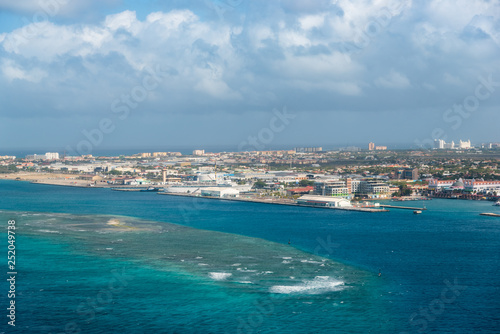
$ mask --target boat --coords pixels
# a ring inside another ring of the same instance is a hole
[[[413,213],[416,214],[420,214],[423,212],[420,210],[414,210]]]
[[[499,200],[493,205],[496,206],[500,206],[500,200]]]
[[[144,192],[157,192],[161,189],[154,187],[149,187],[146,189],[142,189],[139,191]]]

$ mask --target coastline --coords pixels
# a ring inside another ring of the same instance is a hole
[[[131,188],[135,186],[127,185],[111,185],[105,182],[101,182],[93,183],[94,182],[78,179],[78,175],[49,173],[37,173],[31,172],[29,173],[14,173],[4,174],[0,176],[0,180],[13,180],[29,182],[35,184],[40,184],[71,187],[92,188]],[[144,185],[142,186],[136,186],[137,189],[147,188],[151,185]]]

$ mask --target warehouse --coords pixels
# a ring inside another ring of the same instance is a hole
[[[239,190],[233,188],[227,187],[209,187],[205,188],[201,188],[201,194],[202,196],[206,196],[224,198],[232,198],[239,197]]]
[[[311,195],[305,195],[297,199],[297,204],[304,205],[324,207],[353,207],[350,201],[344,198],[336,197],[323,196]]]

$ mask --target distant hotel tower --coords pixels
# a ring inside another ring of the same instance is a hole
[[[375,144],[372,142],[370,142],[368,146],[368,149],[371,151],[375,149]]]

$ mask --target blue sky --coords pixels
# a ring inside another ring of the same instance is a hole
[[[382,144],[405,143],[427,143],[436,138],[448,140],[470,139],[475,143],[500,140],[500,5],[499,1],[463,0],[395,1],[300,0],[278,1],[248,0],[150,1],[100,0],[34,0],[16,1],[0,0],[0,150],[24,148],[75,148],[84,141],[90,142],[93,149],[119,148],[204,147],[219,145],[237,148],[251,136],[258,137],[263,148],[315,145],[330,146],[375,142]],[[280,129],[271,127],[275,110],[284,111],[292,116]]]

